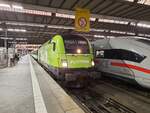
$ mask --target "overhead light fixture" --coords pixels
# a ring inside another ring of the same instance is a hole
[[[107,36],[107,38],[115,38],[115,36]]]
[[[13,40],[13,38],[4,37],[0,37],[0,39],[9,40]]]
[[[144,36],[141,38],[145,37],[150,37],[150,35],[149,34],[145,34],[139,33],[138,36]],[[147,39],[148,38],[146,38],[146,39]]]
[[[11,44],[16,44],[18,42],[14,41],[10,41],[12,42],[7,42]]]
[[[22,6],[18,5],[12,5],[12,8],[15,9],[22,9],[20,10],[24,9]]]
[[[146,37],[150,37],[150,35],[149,34],[145,34]]]
[[[67,18],[71,19],[75,19],[75,15],[67,14],[60,13],[56,13],[56,17]],[[91,16],[90,21],[95,21],[97,19],[92,17]]]
[[[60,13],[56,13],[56,17],[66,18],[75,19],[75,15],[64,14]]]
[[[16,38],[16,40],[21,41],[23,41],[24,39],[24,41],[28,39],[26,38]]]
[[[150,1],[148,0],[139,0],[138,3],[141,4],[150,5]]]
[[[91,16],[90,21],[95,21],[97,19],[92,17]]]
[[[0,8],[10,8],[12,7],[8,4],[0,4]]]
[[[14,29],[14,31],[19,32],[26,32],[28,30],[24,29]]]
[[[131,32],[126,32],[126,34],[131,35],[135,35],[135,33]]]
[[[122,31],[110,30],[111,33],[115,33],[122,34],[126,34],[126,32]]]
[[[14,25],[21,26],[25,26],[38,27],[45,27],[45,25],[43,24],[30,23],[26,23],[18,22],[6,22],[7,25]]]
[[[150,24],[138,23],[137,26],[146,28],[150,28]]]
[[[102,29],[98,29],[92,28],[89,30],[99,32],[104,32],[106,30]]]
[[[138,36],[145,36],[145,34],[139,33]]]
[[[134,2],[134,0],[126,0],[124,1]]]
[[[48,28],[52,28],[61,29],[74,29],[74,27],[68,26],[61,26],[53,25],[49,25]]]
[[[6,29],[9,31],[14,31],[14,29]]]
[[[140,4],[149,5],[150,5],[150,1],[148,0],[136,0],[136,3]],[[135,2],[135,0],[134,0],[126,0],[124,1]]]
[[[5,11],[14,12],[23,13],[37,15],[47,16],[51,16],[53,14],[51,12],[36,10],[25,9],[21,6],[17,5],[12,5],[12,7],[8,4],[0,4],[0,10]]]
[[[12,29],[10,28],[6,30],[9,30],[7,31],[14,32],[26,32],[26,29]]]
[[[99,22],[112,23],[117,24],[121,24],[126,25],[130,22],[120,20],[116,20],[108,19],[100,19],[102,18],[98,19],[98,23]]]
[[[0,27],[0,31],[3,31],[2,27],[1,29]]]
[[[101,35],[94,35],[95,38],[105,38],[105,36]]]
[[[23,9],[21,12],[21,13],[25,13],[29,14],[38,15],[47,16],[51,16],[53,14],[50,12],[45,11],[35,10]]]

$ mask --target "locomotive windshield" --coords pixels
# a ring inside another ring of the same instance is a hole
[[[65,35],[63,36],[65,48],[66,53],[71,54],[89,54],[89,45],[87,41],[87,40],[80,36],[76,35]]]

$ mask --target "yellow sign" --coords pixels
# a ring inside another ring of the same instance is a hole
[[[90,14],[89,10],[85,9],[76,8],[78,9],[76,9],[75,18],[75,29],[76,31],[85,32],[89,32],[90,30]]]

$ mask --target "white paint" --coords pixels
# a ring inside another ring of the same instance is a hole
[[[35,113],[48,113],[45,105],[41,91],[39,85],[35,72],[33,68],[32,62],[31,61],[31,57],[29,56],[30,67],[31,71],[31,75],[33,90],[34,99],[35,109]]]

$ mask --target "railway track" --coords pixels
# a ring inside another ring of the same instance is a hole
[[[101,81],[99,82],[95,82],[93,86],[92,88],[91,86],[91,90],[93,90],[99,94],[112,99],[116,101],[117,102],[121,103],[131,109],[137,113],[150,113],[150,108],[149,110],[150,104],[150,98],[144,97],[138,94],[133,93],[126,90],[122,88],[118,88],[118,86],[109,85],[111,84],[106,82],[101,82]]]
[[[144,101],[145,101],[145,102],[150,104],[150,90],[148,89],[146,89],[142,87],[137,85],[129,84],[126,82],[116,79],[111,78],[110,80],[109,76],[107,79],[104,79],[99,81],[98,80],[96,84],[104,84],[109,86],[113,88],[115,88],[124,92],[129,95],[131,95],[138,99],[140,99]]]
[[[87,107],[91,112],[92,113],[136,113],[136,112],[127,107],[111,98],[105,97],[104,96],[99,94],[93,90],[89,89],[91,88],[88,88],[84,89],[75,89],[67,90],[71,96],[82,103],[82,105],[88,106]]]
[[[81,90],[77,89],[76,90],[72,89],[70,90],[71,94],[73,94],[75,98],[83,104],[93,113],[150,113],[150,108],[149,110],[150,104],[150,98],[147,97],[149,96],[145,96],[145,93],[149,93],[149,90],[145,90],[142,92],[143,90],[139,91],[137,90],[139,89],[134,87],[128,90],[128,84],[126,88],[120,87],[123,85],[117,85],[117,83],[113,84],[107,80],[108,81],[103,81],[99,80],[98,82],[96,81],[91,81],[91,85],[90,85],[86,88]],[[134,89],[131,91],[129,90]],[[123,86],[125,87],[127,85]],[[137,93],[138,92],[140,93]]]
[[[104,83],[109,83],[114,86],[118,86],[116,87],[127,90],[129,92],[130,92],[143,96],[147,98],[150,98],[150,89],[143,88],[143,87],[137,84],[128,83],[128,82],[121,80],[120,80],[116,78],[110,77],[107,75],[109,73],[101,73],[105,76],[102,78],[102,81],[106,82]]]

